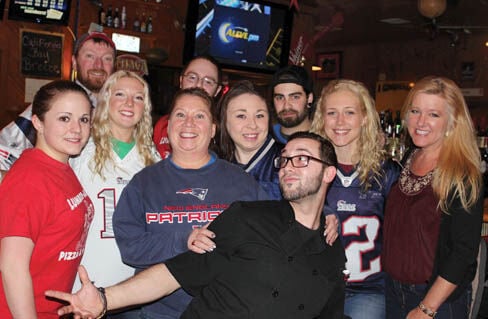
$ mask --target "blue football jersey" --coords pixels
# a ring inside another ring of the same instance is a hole
[[[381,267],[382,227],[384,216],[384,207],[386,198],[393,183],[397,180],[400,169],[398,165],[391,161],[386,161],[382,166],[383,173],[380,185],[373,181],[371,186],[365,193],[361,188],[360,181],[355,170],[347,174],[338,167],[337,175],[328,191],[326,205],[339,216],[340,232],[339,236],[344,246],[347,259],[346,268],[349,272],[346,289],[350,291],[361,292],[384,293],[384,279]]]

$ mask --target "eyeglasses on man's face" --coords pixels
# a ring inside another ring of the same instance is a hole
[[[196,73],[190,72],[184,75],[183,76],[183,77],[187,82],[193,86],[199,85],[197,84],[201,82],[204,87],[213,88],[217,86],[217,81],[211,78],[206,76],[201,78]]]
[[[293,167],[297,168],[301,168],[309,166],[308,165],[311,160],[327,165],[327,163],[326,162],[314,157],[306,155],[297,155],[291,157],[279,156],[274,159],[274,167],[277,168],[285,168],[288,162],[290,161]]]

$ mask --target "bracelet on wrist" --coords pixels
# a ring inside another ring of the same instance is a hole
[[[103,287],[98,287],[97,289],[102,300],[103,308],[103,309],[99,316],[96,317],[96,319],[100,319],[104,317],[107,312],[107,300],[105,292],[105,288]]]
[[[418,307],[423,313],[432,318],[436,318],[435,317],[437,313],[438,312],[431,310],[432,309],[426,307],[421,301],[418,306]]]

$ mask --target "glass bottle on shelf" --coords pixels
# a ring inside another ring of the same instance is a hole
[[[384,128],[385,140],[385,150],[388,156],[394,159],[399,160],[403,157],[405,147],[401,137],[401,122],[400,118],[399,111],[395,114],[397,115],[394,121],[393,118],[392,111],[386,110],[384,118]]]
[[[147,24],[146,25],[147,33],[152,33],[153,31],[153,27],[151,14],[148,18]]]
[[[119,11],[118,7],[116,8],[115,9],[114,17],[113,20],[113,27],[115,28],[119,28],[120,26],[120,22]]]
[[[145,14],[143,11],[142,17],[140,23],[140,32],[145,33],[147,32],[147,27]]]
[[[394,123],[394,132],[396,137],[400,137],[402,130],[402,122],[400,112],[398,109],[396,112],[396,117]]]
[[[386,130],[385,129],[385,111],[381,111],[379,114],[380,122],[380,126],[382,131]]]
[[[386,110],[385,117],[385,133],[387,134],[387,138],[391,138],[393,135],[393,127],[394,125],[391,112],[390,110]]]
[[[136,15],[133,22],[133,30],[139,32],[140,30],[140,22],[139,17],[140,16]]]
[[[100,6],[99,12],[98,16],[99,14],[99,25],[103,26],[106,25],[106,14],[104,9],[103,6]]]
[[[108,27],[112,27],[113,25],[112,7],[111,5],[110,5],[109,4],[106,16],[106,26]]]
[[[126,8],[125,6],[122,7],[121,18],[121,28],[124,29],[125,29],[127,25],[127,21]]]

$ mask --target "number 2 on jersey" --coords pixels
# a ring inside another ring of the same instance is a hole
[[[347,246],[345,250],[347,259],[346,267],[350,272],[349,281],[353,282],[358,281],[362,281],[371,275],[381,271],[380,256],[368,260],[364,254],[375,250],[375,240],[377,240],[378,233],[380,226],[380,221],[375,217],[361,216],[363,217],[352,216],[343,223],[343,237],[345,238],[359,236],[362,228],[366,236],[366,240],[359,241],[355,240],[347,241]]]

